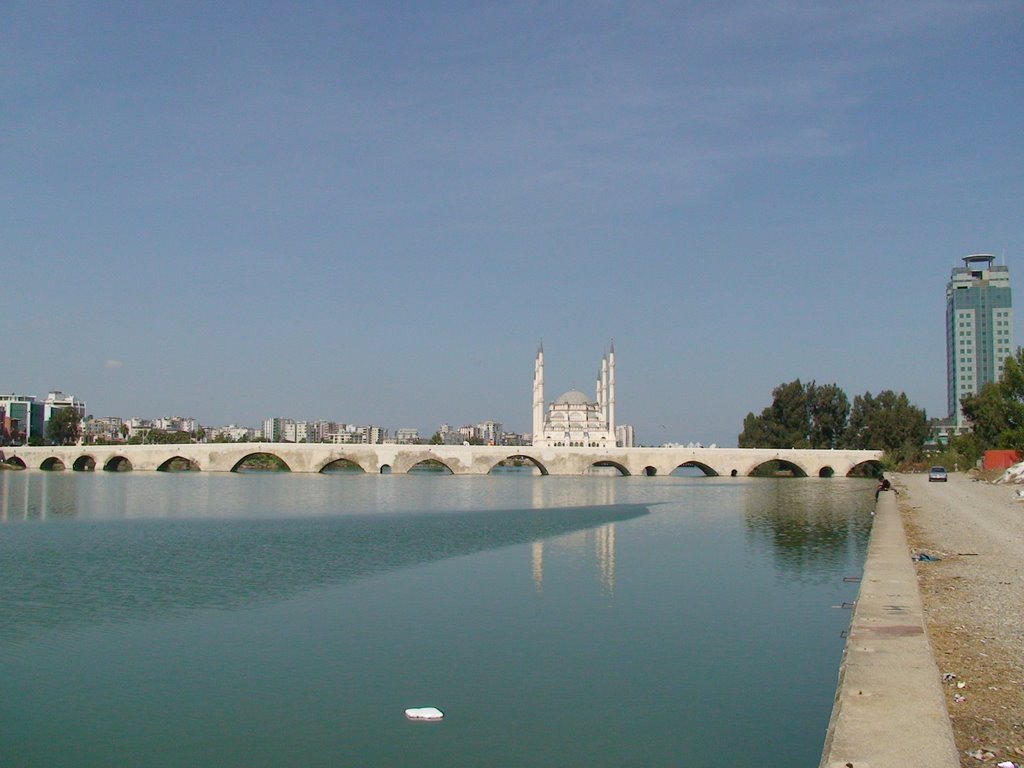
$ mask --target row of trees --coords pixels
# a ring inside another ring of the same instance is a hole
[[[869,392],[854,397],[852,404],[844,391],[835,384],[820,385],[813,381],[805,384],[798,379],[778,386],[772,392],[773,402],[758,415],[748,412],[738,439],[738,447],[832,449],[837,448],[885,450],[895,462],[917,459],[929,433],[925,411],[911,404],[906,394],[885,390],[875,396]]]

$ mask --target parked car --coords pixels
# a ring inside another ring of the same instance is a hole
[[[928,478],[929,482],[945,482],[948,480],[948,476],[946,468],[942,466],[934,466],[929,470],[929,474]]]

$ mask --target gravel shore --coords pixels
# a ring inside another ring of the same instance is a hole
[[[899,503],[911,551],[938,559],[921,559],[916,565],[923,606],[937,665],[944,676],[947,703],[962,767],[1009,761],[1024,765],[1024,499],[1016,495],[1023,485],[997,485],[974,480],[961,473],[950,473],[948,483],[929,483],[926,474],[901,474],[892,476],[899,493]]]

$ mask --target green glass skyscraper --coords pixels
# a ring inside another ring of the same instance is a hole
[[[949,418],[959,433],[966,425],[959,405],[963,396],[977,393],[985,384],[999,380],[1005,359],[1013,352],[1013,324],[1010,280],[1008,266],[994,266],[995,257],[990,254],[975,254],[963,257],[964,267],[954,267],[946,291],[947,383]]]

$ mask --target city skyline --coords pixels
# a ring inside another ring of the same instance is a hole
[[[619,360],[615,411],[642,441],[735,445],[744,415],[769,405],[773,387],[796,378],[837,384],[851,396],[888,389],[904,392],[931,417],[946,416],[945,338],[939,330],[944,280],[965,255],[987,251],[1013,270],[1024,247],[1020,228],[1023,86],[1019,78],[1024,7],[1012,1],[831,4],[735,2],[712,6],[617,3],[507,6],[446,2],[425,8],[325,3],[21,4],[5,6],[0,118],[4,304],[3,389],[19,393],[74,392],[98,415],[188,414],[206,423],[257,425],[269,415],[433,429],[443,422],[495,419],[514,432],[530,432],[530,361],[540,339],[551,354],[545,377],[551,393],[592,387],[593,361],[614,337]]]

